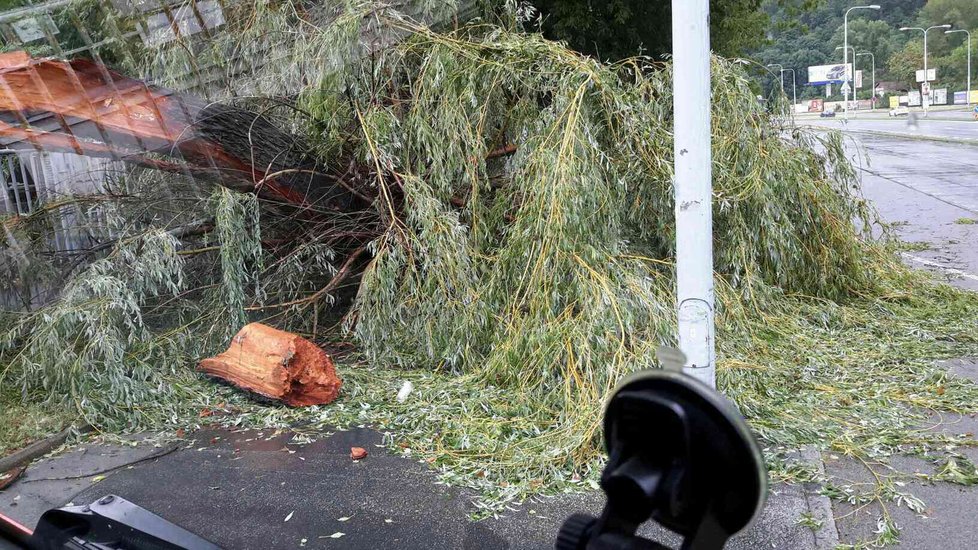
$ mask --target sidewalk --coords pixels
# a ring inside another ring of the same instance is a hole
[[[226,548],[396,548],[537,549],[552,548],[561,521],[574,512],[599,513],[604,501],[601,493],[568,494],[531,501],[501,517],[477,522],[468,519],[474,511],[471,493],[437,484],[435,473],[423,463],[391,454],[381,446],[382,434],[365,428],[338,433],[307,445],[291,444],[292,433],[211,430],[199,432],[173,450],[166,447],[84,444],[58,457],[36,462],[18,482],[0,494],[0,511],[32,527],[43,510],[69,502],[87,503],[110,493],[120,495]],[[798,517],[812,510],[802,487],[775,486],[761,519],[726,547],[741,550],[764,548],[795,550],[832,548],[831,544],[816,545],[812,530],[797,524]],[[349,458],[351,445],[367,448],[371,455],[358,463]],[[678,540],[659,530],[645,534],[673,544]],[[166,454],[126,467],[127,462],[142,459],[155,452]],[[90,474],[117,466],[102,479]]]
[[[863,173],[864,193],[877,207],[883,220],[893,224],[902,240],[920,245],[922,249],[905,253],[904,258],[911,267],[926,269],[955,286],[978,291],[978,224],[960,223],[978,217],[978,146],[959,145],[918,151],[933,163],[943,167],[938,172],[919,166],[914,170],[912,159],[900,159],[906,156],[892,145],[892,139],[863,138],[873,164]],[[964,550],[975,548],[978,535],[975,513],[978,509],[978,489],[943,483],[932,484],[911,481],[901,489],[921,499],[926,506],[920,514],[891,502],[886,505],[900,529],[900,544],[891,547],[919,550]],[[871,537],[882,510],[878,503],[860,507],[833,500],[833,509],[840,542],[851,544]],[[856,484],[874,481],[863,465],[830,453],[823,453],[826,474]],[[975,436],[978,431],[978,418],[958,415],[933,416],[923,429]],[[978,382],[978,358],[964,358],[943,363],[950,375]],[[921,459],[900,457],[890,461],[893,468],[904,473],[933,472],[935,466]],[[973,462],[978,464],[978,446],[961,450]]]

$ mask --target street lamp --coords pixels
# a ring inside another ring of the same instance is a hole
[[[784,92],[784,88],[783,79],[784,72],[791,72],[793,80],[793,93],[792,98],[793,102],[792,111],[793,113],[796,103],[797,105],[796,84],[795,73],[794,69],[786,69],[780,64],[769,64],[768,67],[773,67],[777,66],[780,72],[779,76],[781,81],[782,92]]]
[[[967,106],[970,107],[971,103],[971,72],[972,74],[971,65],[971,34],[968,30],[961,29],[949,30],[945,31],[945,34],[959,33],[963,32],[967,34]]]
[[[797,104],[796,83],[795,69],[788,68],[790,69],[782,69],[782,82],[783,80],[783,72],[787,72],[790,71],[792,75],[792,88],[793,92],[792,97],[793,101],[792,112],[796,109]]]
[[[872,67],[872,90],[871,94],[873,109],[875,109],[876,103],[876,91],[875,68],[875,57],[873,53],[869,52],[862,52],[855,54],[855,57],[867,55],[871,57]]]
[[[783,71],[784,71],[783,65],[774,63],[770,64],[768,64],[767,67],[778,67],[780,72],[779,75],[782,93],[784,93],[783,75]]]
[[[848,55],[849,51],[848,36],[848,16],[851,11],[859,9],[866,9],[879,10],[881,6],[874,4],[873,5],[861,6],[855,6],[850,8],[845,12],[844,19],[844,46],[843,48],[844,60],[843,64],[844,72],[847,72],[848,66]],[[848,99],[848,90],[844,88],[845,109],[845,120],[848,121],[849,102]],[[849,77],[847,73],[847,85],[845,88],[849,88],[848,81]]]
[[[950,24],[945,24],[941,25],[937,25],[926,28],[926,29],[918,27],[902,27],[898,30],[902,31],[917,30],[924,32],[924,82],[928,84],[928,93],[929,91],[928,51],[927,38],[927,33],[931,30],[939,28],[948,29],[952,28]],[[922,107],[926,117],[928,107],[928,102],[929,98],[922,95]]]
[[[854,47],[848,45],[848,51],[852,53],[853,58],[852,69],[852,78],[854,82],[856,72],[856,61],[855,59],[856,55],[856,51]],[[859,99],[856,96],[856,91],[854,85],[855,84],[853,81],[853,95],[854,99]],[[839,46],[834,49],[837,51],[844,48],[843,46]],[[846,65],[845,70],[848,71],[848,67]],[[848,82],[848,76],[847,79]]]

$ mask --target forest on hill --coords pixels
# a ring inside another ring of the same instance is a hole
[[[887,89],[911,89],[915,84],[915,71],[923,68],[923,34],[920,30],[900,31],[901,27],[930,27],[949,23],[954,30],[978,31],[978,5],[972,0],[879,0],[880,10],[858,10],[850,12],[848,29],[850,45],[859,53],[872,53],[875,59],[877,83],[886,83]],[[849,0],[824,0],[816,6],[804,10],[777,0],[765,0],[762,8],[770,17],[767,42],[750,54],[763,65],[777,63],[796,72],[799,98],[824,97],[825,87],[808,86],[808,66],[843,62],[840,47],[843,43],[844,13],[856,3]],[[957,91],[964,90],[967,84],[967,33],[961,32],[945,33],[943,29],[933,29],[927,34],[928,66],[937,70],[937,86]],[[859,98],[868,98],[870,94],[871,56],[858,56],[856,70],[863,70],[867,82],[859,92]],[[776,79],[767,79],[766,90],[776,85]],[[786,78],[786,85],[790,86],[790,73]]]

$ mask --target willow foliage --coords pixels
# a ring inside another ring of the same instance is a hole
[[[512,407],[537,420],[532,434],[499,428],[495,414],[488,414],[497,446],[484,452],[513,455],[514,448],[546,449],[535,453],[547,467],[594,459],[601,399],[625,373],[654,366],[654,348],[674,340],[674,230],[671,65],[641,57],[607,65],[534,35],[481,22],[439,33],[416,21],[437,19],[454,3],[431,0],[409,15],[373,2],[348,1],[323,7],[262,0],[228,8],[228,32],[211,40],[128,55],[164,83],[179,85],[183,68],[210,64],[226,71],[228,87],[238,96],[255,93],[294,103],[280,121],[304,134],[323,164],[353,163],[371,167],[381,234],[369,243],[370,255],[344,328],[373,366],[446,371],[491,392],[513,395]],[[880,269],[895,264],[868,236],[874,214],[859,195],[857,178],[836,135],[822,136],[800,131],[758,105],[739,66],[717,58],[713,64],[715,245],[721,339],[741,335],[750,316],[782,307],[784,296],[800,295],[838,301],[878,294]],[[336,272],[332,245],[307,234],[290,251],[260,254],[257,249],[269,223],[279,230],[290,221],[259,216],[257,202],[222,191],[200,201],[215,217],[218,257],[195,258],[193,292],[178,295],[181,277],[174,244],[157,233],[141,251],[168,250],[149,258],[162,278],[140,277],[139,259],[124,260],[124,247],[88,268],[93,277],[74,280],[60,300],[13,332],[8,346],[23,380],[87,397],[160,384],[140,343],[152,342],[139,319],[145,294],[183,305],[168,325],[157,325],[155,335],[230,334],[264,301],[290,304],[270,321],[311,333],[325,327],[298,302]],[[97,380],[95,394],[76,381]],[[112,274],[128,265],[128,283]],[[184,348],[187,362],[204,347]],[[53,341],[79,344],[47,350]],[[467,436],[452,443],[465,448]]]
[[[335,149],[336,127],[345,128],[340,147],[395,178],[404,193],[403,216],[392,220],[386,234],[373,243],[374,259],[365,272],[356,304],[355,338],[372,363],[446,369],[473,374],[547,405],[562,427],[574,426],[582,451],[596,428],[601,397],[627,372],[654,366],[654,347],[673,341],[673,278],[672,99],[670,66],[639,58],[608,66],[535,36],[480,25],[440,34],[397,18],[390,23],[412,34],[405,42],[332,74],[300,95],[300,107],[318,115],[313,125]],[[724,282],[720,306],[774,308],[784,292],[837,299],[873,292],[875,268],[890,262],[867,237],[874,215],[859,195],[856,177],[836,136],[821,137],[779,124],[754,98],[739,68],[718,58],[714,63],[715,268]],[[513,155],[496,156],[506,146],[516,146]]]

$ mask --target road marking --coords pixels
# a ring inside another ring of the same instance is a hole
[[[901,253],[901,256],[911,261],[931,267],[937,268],[947,273],[955,275],[972,280],[978,281],[978,275],[973,274],[959,269],[948,267],[940,263],[906,253]]]

